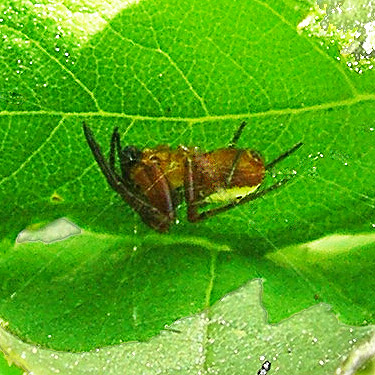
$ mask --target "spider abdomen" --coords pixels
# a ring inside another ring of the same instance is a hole
[[[195,188],[199,190],[199,195],[203,198],[218,192],[227,191],[238,188],[243,188],[241,195],[246,191],[250,192],[254,191],[254,188],[260,185],[263,180],[265,173],[265,166],[263,160],[256,154],[249,150],[239,149],[223,148],[211,152],[194,155],[194,172]]]

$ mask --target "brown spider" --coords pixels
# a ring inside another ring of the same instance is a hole
[[[183,199],[182,188],[187,206],[187,217],[189,221],[196,222],[228,210],[234,207],[256,199],[274,190],[288,182],[293,177],[288,177],[264,189],[258,189],[261,184],[267,171],[301,147],[302,143],[298,143],[266,165],[259,153],[252,150],[235,148],[246,123],[242,122],[232,139],[227,148],[223,148],[208,152],[202,152],[196,147],[189,147],[179,146],[175,151],[166,145],[160,145],[155,148],[141,150],[134,146],[128,146],[122,147],[117,126],[114,130],[111,139],[109,161],[105,159],[96,141],[90,128],[83,122],[83,128],[86,139],[95,159],[110,185],[140,216],[147,225],[160,232],[167,232],[171,223],[176,220],[176,209]],[[219,206],[198,213],[198,209],[213,203]],[[115,164],[116,152],[119,160],[119,171]]]

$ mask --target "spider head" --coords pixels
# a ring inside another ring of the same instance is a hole
[[[135,146],[130,145],[123,148],[120,153],[120,160],[121,168],[123,176],[126,180],[130,178],[130,172],[131,168],[138,164],[142,159],[142,151],[140,150]]]
[[[121,153],[122,155],[121,159],[128,168],[133,166],[138,163],[142,160],[142,151],[140,150],[135,146],[130,145],[123,148]]]
[[[263,157],[262,156],[259,152],[254,150],[250,150],[250,152],[252,156],[255,160],[259,162],[259,161],[263,161]]]

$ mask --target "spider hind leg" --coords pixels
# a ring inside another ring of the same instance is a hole
[[[275,159],[266,165],[265,168],[266,170],[270,170],[276,164],[280,162],[289,156],[300,148],[304,144],[301,142],[299,142],[296,144],[288,150],[280,155]]]
[[[188,220],[192,222],[201,221],[205,219],[227,211],[235,207],[260,198],[284,185],[290,181],[295,177],[295,174],[288,176],[268,187],[260,189],[248,194],[237,200],[235,200],[221,206],[204,211],[200,213],[197,211],[201,208],[205,206],[205,204],[198,195],[196,187],[194,184],[197,174],[196,162],[195,162],[194,155],[191,159],[187,159],[185,166],[185,197],[187,204],[187,208]],[[268,170],[272,168],[275,164],[281,161],[299,149],[303,145],[300,141],[290,149],[282,154],[270,163],[266,165],[265,169]],[[230,175],[233,174],[233,171],[239,159],[241,150],[237,150],[239,151],[235,156]],[[240,132],[237,130],[236,135]]]
[[[227,211],[235,207],[249,202],[257,199],[277,189],[282,186],[291,181],[294,176],[290,176],[292,177],[285,178],[278,182],[264,189],[256,191],[245,196],[238,200],[233,201],[225,205],[215,208],[204,211],[200,213],[198,212],[198,208],[203,206],[193,201],[187,201],[188,209],[188,220],[192,222],[197,222]]]

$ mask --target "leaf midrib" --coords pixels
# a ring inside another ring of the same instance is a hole
[[[314,105],[295,108],[270,109],[265,111],[255,112],[239,113],[193,117],[180,117],[158,116],[137,115],[124,113],[103,111],[94,112],[90,111],[86,112],[76,112],[50,111],[43,110],[37,111],[7,111],[9,110],[0,111],[0,117],[19,116],[25,115],[29,116],[42,115],[70,117],[91,117],[124,118],[136,121],[174,122],[186,122],[192,124],[225,120],[239,120],[245,118],[259,118],[271,116],[292,115],[297,115],[305,113],[323,111],[337,108],[348,107],[365,102],[375,101],[375,94],[360,94],[350,98],[337,101],[333,101]]]

